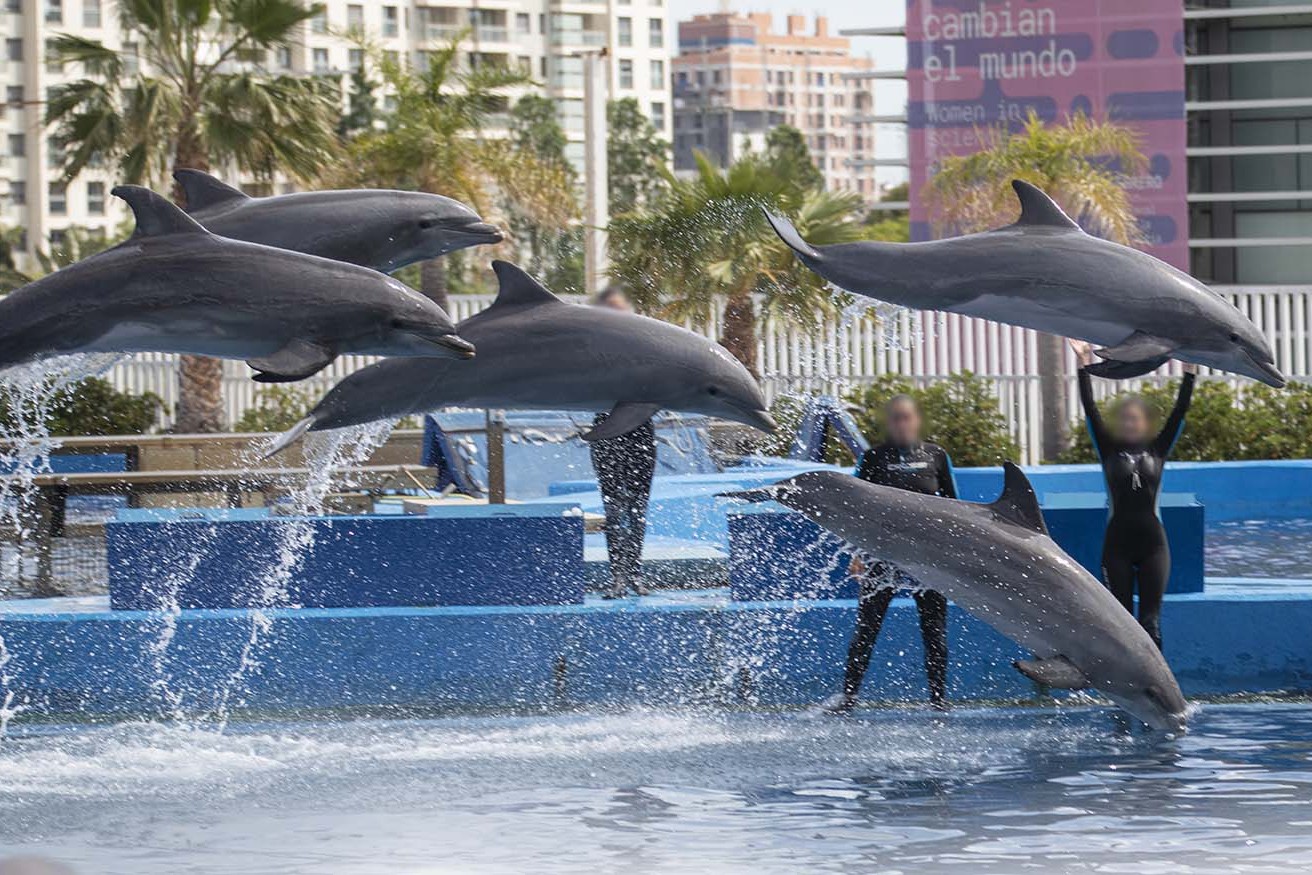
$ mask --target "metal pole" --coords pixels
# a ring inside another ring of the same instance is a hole
[[[497,410],[488,410],[486,424],[487,445],[488,499],[489,504],[506,504],[505,453],[504,442],[506,423],[503,411]]]
[[[607,249],[608,201],[608,157],[606,116],[607,94],[607,67],[604,51],[583,53],[584,77],[584,101],[585,261],[585,291],[590,295],[596,295],[604,287],[609,266]]]

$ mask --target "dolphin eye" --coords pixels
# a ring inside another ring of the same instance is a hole
[[[428,230],[436,227],[438,223],[436,219],[430,218],[423,218],[418,223],[418,227],[422,230]]]
[[[707,395],[715,396],[719,394],[719,389],[715,386],[710,386],[706,388]]]
[[[1236,332],[1230,332],[1229,338],[1232,343],[1238,343],[1240,340],[1240,335]]]

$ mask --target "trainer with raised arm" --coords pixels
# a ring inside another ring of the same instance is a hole
[[[938,710],[947,710],[947,600],[941,593],[920,587],[918,583],[890,563],[858,557],[852,559],[851,573],[861,581],[856,628],[849,646],[842,692],[827,701],[826,710],[843,714],[853,709],[887,610],[898,589],[910,589],[918,609],[931,704]],[[944,448],[922,439],[922,416],[914,399],[901,393],[888,400],[884,410],[886,441],[863,453],[856,476],[870,483],[956,499],[957,492],[950,459]]]
[[[1153,433],[1150,408],[1142,397],[1134,395],[1119,400],[1111,429],[1103,420],[1095,400],[1088,367],[1095,359],[1088,343],[1070,341],[1081,366],[1079,374],[1080,396],[1091,438],[1103,470],[1110,506],[1102,556],[1104,582],[1124,607],[1134,615],[1136,587],[1138,594],[1138,621],[1161,649],[1160,615],[1171,567],[1168,538],[1158,512],[1158,500],[1165,463],[1183,429],[1195,382],[1197,367],[1188,363],[1174,407],[1160,431]]]

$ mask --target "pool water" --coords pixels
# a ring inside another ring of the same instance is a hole
[[[351,873],[942,872],[1279,873],[1312,869],[1312,704],[1203,705],[1187,735],[1174,739],[1126,729],[1104,708],[959,710],[941,719],[921,711],[866,711],[846,719],[787,714],[643,712],[233,727],[225,734],[141,724],[96,728],[17,727],[0,746],[0,849],[53,856],[83,873]]]
[[[1312,518],[1231,521],[1212,523],[1207,526],[1205,541],[1205,567],[1208,577],[1246,577],[1312,579]]]

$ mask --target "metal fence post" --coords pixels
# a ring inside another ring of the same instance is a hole
[[[504,441],[506,428],[505,412],[498,410],[488,410],[486,422],[487,450],[488,500],[489,504],[506,504],[505,453]]]

